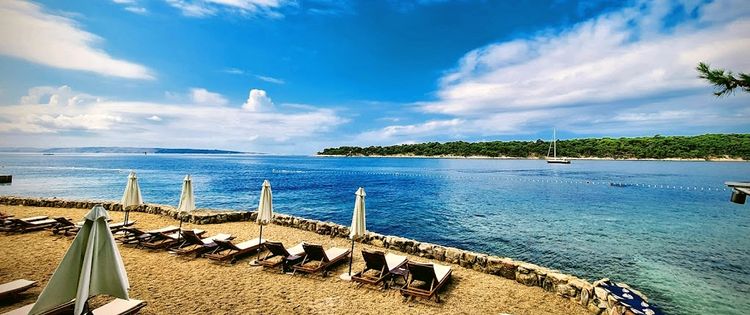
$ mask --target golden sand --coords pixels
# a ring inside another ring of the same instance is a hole
[[[527,287],[514,281],[452,265],[453,273],[452,279],[441,292],[441,303],[419,299],[405,302],[396,288],[385,290],[369,286],[359,287],[353,283],[340,281],[337,275],[347,271],[348,263],[342,263],[333,269],[330,276],[324,278],[319,275],[289,275],[248,265],[253,257],[249,257],[233,265],[220,265],[203,258],[189,259],[175,256],[164,251],[152,251],[121,245],[120,249],[131,285],[130,298],[148,301],[148,306],[142,310],[142,314],[353,314],[587,314],[586,308],[536,287]],[[48,230],[24,234],[0,235],[0,284],[22,278],[38,281],[39,285],[21,296],[18,302],[0,302],[0,314],[34,302],[72,242],[71,238],[52,235]],[[289,247],[303,241],[322,244],[327,248],[332,246],[349,247],[350,243],[345,239],[331,237],[291,228],[271,225],[264,228],[264,238],[281,241]],[[184,224],[184,227],[205,229],[208,235],[219,233],[229,233],[236,236],[236,242],[258,237],[258,227],[250,221],[207,225]],[[22,217],[41,215],[68,217],[79,221],[87,210],[9,206],[0,206],[0,211]],[[142,213],[130,213],[131,220],[137,220],[136,226],[143,229],[151,229],[178,224],[175,220],[160,216]],[[359,250],[363,248],[380,249],[357,243],[355,249],[354,270],[361,270],[363,263]],[[123,214],[119,212],[110,212],[113,221],[122,220]],[[106,298],[99,298],[92,301],[93,307],[104,302]],[[409,256],[414,261],[426,261],[422,258]]]

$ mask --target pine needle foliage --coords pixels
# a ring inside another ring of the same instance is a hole
[[[731,71],[727,71],[723,69],[711,69],[709,65],[703,62],[700,62],[696,69],[699,73],[699,78],[706,80],[715,86],[716,90],[713,94],[719,97],[734,93],[735,89],[740,88],[746,92],[750,93],[750,75],[743,73],[739,73],[736,78]]]

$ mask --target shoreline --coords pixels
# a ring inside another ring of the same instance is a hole
[[[475,252],[393,236],[369,232],[358,244],[395,251],[425,259],[433,260],[443,264],[452,264],[471,270],[508,280],[526,287],[535,287],[581,306],[593,313],[607,312],[611,309],[619,308],[618,304],[608,299],[607,293],[595,286],[599,281],[593,282],[555,270],[533,264],[504,257]],[[10,206],[76,209],[89,209],[96,204],[101,204],[108,210],[121,213],[121,206],[115,202],[90,201],[23,197],[0,196],[0,205]],[[332,239],[344,240],[348,237],[349,228],[335,223],[313,220],[276,213],[272,225],[326,236]],[[194,224],[203,229],[212,229],[211,225],[236,224],[246,224],[255,219],[256,212],[198,209],[198,213],[191,213],[186,217],[188,224]],[[165,218],[174,219],[179,215],[173,207],[153,204],[146,204],[131,210],[131,216],[136,213],[155,215]]]
[[[535,160],[544,161],[545,157],[509,157],[503,156],[499,157],[481,156],[465,156],[445,155],[429,156],[407,155],[355,155],[351,156],[341,155],[336,155],[316,154],[311,157],[334,157],[357,158],[404,158],[427,159],[457,159],[480,160]],[[697,158],[693,159],[679,158],[666,158],[662,159],[650,158],[621,158],[599,157],[566,157],[567,159],[572,160],[601,161],[654,161],[677,162],[750,162],[750,160],[746,160],[739,158],[719,158],[703,159]]]

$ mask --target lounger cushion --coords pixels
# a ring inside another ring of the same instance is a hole
[[[259,238],[255,238],[235,245],[237,247],[242,250],[256,246],[260,243],[260,244],[265,243],[266,240],[265,239],[259,240]]]
[[[0,296],[14,292],[21,291],[29,288],[35,284],[36,282],[23,279],[20,279],[0,285]]]
[[[344,248],[337,247],[333,247],[325,251],[325,253],[329,260],[333,260],[339,257],[340,256],[345,255],[348,251],[348,249]]]
[[[26,223],[33,225],[47,225],[55,223],[57,223],[57,221],[53,219],[44,219],[46,220],[31,221]]]
[[[396,255],[391,253],[389,253],[385,255],[386,264],[389,271],[393,270],[400,265],[402,265],[407,259],[407,257],[405,256]]]
[[[447,277],[447,276],[451,270],[451,267],[442,265],[436,264],[433,263],[433,268],[435,272],[436,277],[440,283],[441,282]]]
[[[48,219],[48,216],[34,216],[36,217],[32,217],[24,218],[20,219],[20,220],[28,222],[32,221],[36,221],[41,220]]]
[[[160,233],[165,233],[180,229],[176,226],[168,226],[163,228],[147,231],[145,232],[148,233],[153,233],[151,234]]]
[[[300,256],[304,254],[304,250],[303,245],[305,243],[300,243],[295,246],[287,249],[286,249],[289,254],[295,256]]]
[[[202,243],[205,245],[209,245],[214,244],[214,240],[227,240],[233,237],[232,236],[231,234],[218,234],[207,238],[201,239]]]
[[[141,307],[144,302],[139,300],[124,300],[118,298],[100,307],[93,310],[93,314],[98,315],[105,315],[118,314],[129,313],[133,310]]]

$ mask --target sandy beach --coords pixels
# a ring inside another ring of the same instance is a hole
[[[441,292],[441,302],[418,300],[405,302],[396,289],[383,290],[375,287],[359,287],[352,283],[342,281],[336,276],[349,268],[345,262],[334,268],[330,276],[323,278],[319,275],[291,275],[249,266],[250,257],[232,265],[220,265],[203,258],[189,259],[175,256],[164,251],[152,251],[121,245],[120,249],[131,285],[130,297],[149,302],[141,314],[227,314],[231,313],[254,314],[284,314],[288,313],[325,314],[353,313],[368,314],[588,314],[587,310],[580,305],[537,287],[528,287],[511,280],[451,265],[454,270],[452,280]],[[72,241],[72,237],[52,236],[49,230],[24,234],[0,235],[0,283],[22,278],[38,281],[39,285],[23,294],[18,302],[0,302],[0,314],[34,302]],[[291,245],[304,241],[323,244],[325,248],[333,246],[349,247],[347,240],[325,236],[292,228],[271,225],[264,228],[264,237]],[[239,242],[258,236],[258,227],[250,221],[206,225],[185,224],[184,227],[205,229],[208,235],[219,233],[232,233]],[[78,221],[88,210],[10,206],[0,206],[0,211],[22,217],[41,215],[65,216]],[[174,220],[160,216],[142,213],[130,213],[138,228],[149,229],[176,224]],[[379,249],[372,246],[357,243],[355,250],[354,270],[361,270],[363,263],[359,250],[363,248]],[[109,212],[113,220],[122,220],[123,214],[119,212]],[[93,306],[106,302],[108,298],[98,298],[92,301]],[[414,261],[426,261],[421,258],[409,256]]]

